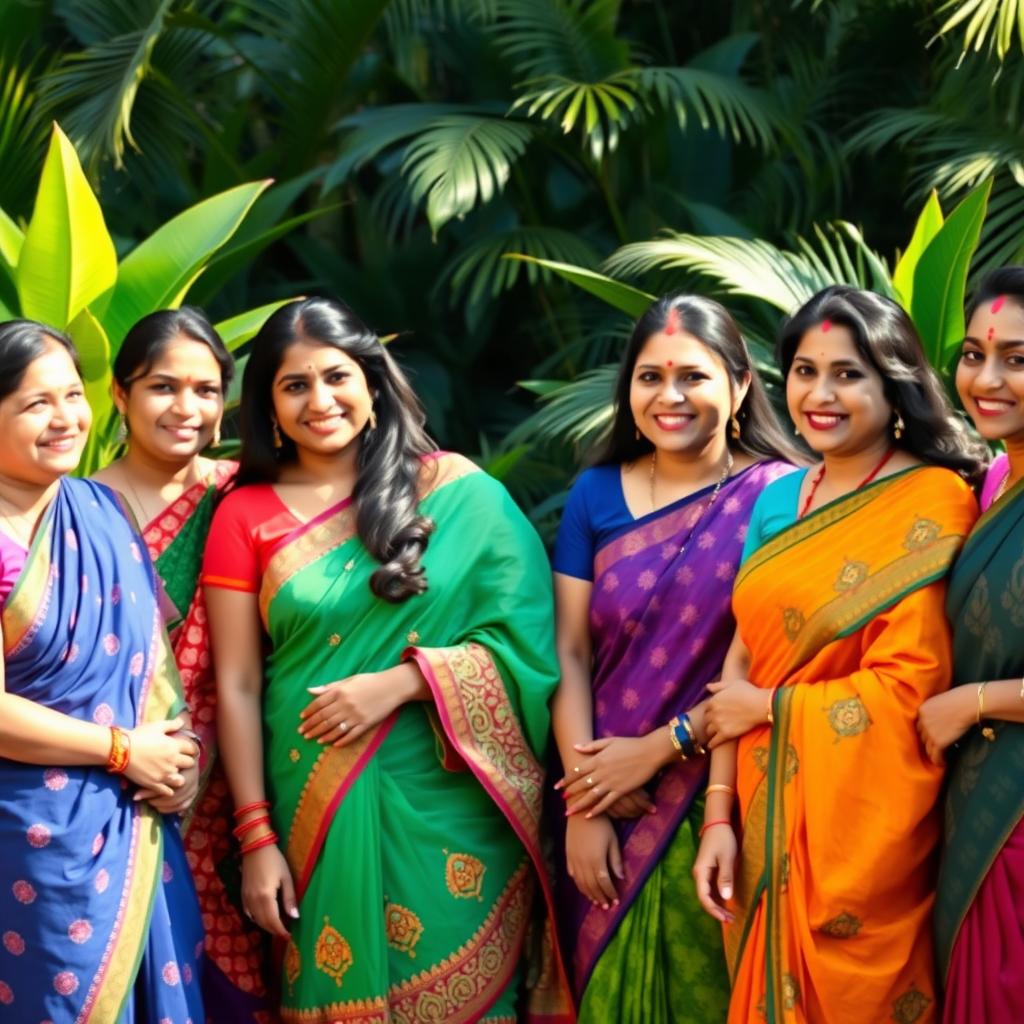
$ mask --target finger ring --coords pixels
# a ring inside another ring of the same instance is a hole
[[[338,726],[340,732],[344,733],[348,731],[348,726],[347,722],[343,721]]]
[[[586,780],[585,780],[587,785],[589,786],[593,786],[594,782],[592,776],[587,776]]]
[[[574,766],[573,769],[574,773],[580,773],[581,770],[579,766]]]

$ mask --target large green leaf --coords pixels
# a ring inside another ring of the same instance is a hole
[[[79,355],[86,396],[93,413],[93,425],[77,471],[79,476],[89,476],[107,463],[116,444],[114,428],[116,417],[111,394],[112,371],[112,356],[108,336],[99,322],[86,307],[79,313],[68,327],[68,332],[74,342]]]
[[[949,215],[942,227],[922,253],[914,273],[913,302],[910,312],[919,332],[932,365],[944,374],[964,335],[964,305],[966,284],[972,258],[978,243],[992,184],[989,180],[968,195]]]
[[[64,329],[84,307],[102,301],[117,279],[116,254],[97,199],[85,177],[73,146],[55,123],[41,178],[34,208],[18,260],[17,287],[23,315]]]
[[[272,183],[267,179],[238,186],[194,205],[165,224],[139,245],[122,261],[115,290],[103,322],[116,352],[129,328],[142,316],[159,309],[179,307],[193,283],[216,252],[231,238],[259,195]]]
[[[229,351],[235,351],[251,340],[271,315],[280,308],[290,302],[295,301],[297,297],[292,297],[263,305],[218,323],[215,328]]]
[[[18,263],[22,246],[24,242],[24,233],[12,219],[0,208],[0,262],[9,270],[13,272]]]
[[[900,256],[893,273],[893,284],[902,305],[909,311],[913,304],[913,294],[914,274],[922,253],[938,233],[943,224],[943,215],[936,191],[933,190],[919,216],[910,241],[904,253]]]
[[[504,258],[524,261],[532,263],[551,271],[633,318],[638,320],[655,300],[655,296],[596,272],[580,267],[545,259],[541,259],[522,254],[507,254]]]

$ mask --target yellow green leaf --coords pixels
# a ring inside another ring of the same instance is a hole
[[[909,311],[912,307],[913,295],[914,274],[921,255],[942,227],[944,220],[937,193],[933,190],[919,216],[907,248],[900,258],[894,270],[892,280],[898,297],[904,308]]]

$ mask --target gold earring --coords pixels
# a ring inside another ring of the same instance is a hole
[[[898,440],[902,437],[905,429],[905,424],[900,413],[897,411],[893,429],[894,438]]]
[[[368,419],[369,428],[371,431],[376,429],[377,425],[377,419],[375,410],[371,407]]]
[[[213,448],[218,448],[221,444],[221,425],[219,421],[216,425],[212,436],[211,443]]]
[[[741,437],[741,425],[735,413],[730,420],[730,432],[733,439],[738,441]]]
[[[641,434],[639,429],[638,426],[635,430],[635,437],[636,441],[640,441],[641,437]]]
[[[125,443],[128,438],[128,430],[126,418],[124,413],[119,413],[119,422],[117,430],[116,438],[119,443]]]
[[[283,445],[283,441],[277,420],[273,420],[273,444],[275,449],[281,449]]]

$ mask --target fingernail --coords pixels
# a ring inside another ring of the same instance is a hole
[[[656,814],[657,812],[657,807],[653,806],[651,808],[650,806],[648,813],[651,814]]]
[[[618,907],[620,902],[618,899],[617,899],[613,901],[613,905],[614,907]]]
[[[727,899],[731,898],[732,892],[732,887],[727,885],[722,887],[721,893],[723,898]]]
[[[563,784],[560,780],[554,784],[553,789],[557,791],[562,789],[563,788]]]
[[[607,911],[609,909],[609,905],[606,903],[601,904],[603,910]]]
[[[289,916],[295,919],[299,919],[299,912],[297,908],[293,907],[288,910]]]

